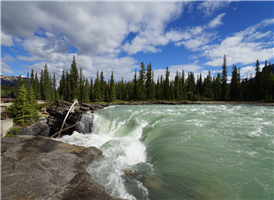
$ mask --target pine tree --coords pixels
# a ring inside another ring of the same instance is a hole
[[[22,79],[20,74],[17,81],[16,90],[16,96],[20,95],[19,94],[19,91],[22,84]]]
[[[256,62],[256,67],[255,72],[256,70],[255,79],[255,97],[258,101],[258,99],[263,99],[263,93],[262,76],[260,70],[260,65],[258,59]]]
[[[44,96],[44,100],[51,101],[51,83],[50,76],[48,71],[47,62],[44,67],[43,80],[42,89],[41,89]]]
[[[85,80],[82,72],[82,68],[80,66],[80,70],[79,83],[79,91],[78,96],[79,102],[83,103],[84,101],[84,82]]]
[[[43,93],[44,89],[44,73],[43,68],[40,73],[40,95],[41,93],[40,97],[41,95],[41,99],[45,100],[44,91]]]
[[[31,73],[30,84],[30,88],[33,88],[34,82],[34,74],[33,69],[32,67]]]
[[[55,71],[54,73],[52,81],[53,93],[52,99],[55,101],[57,98],[57,93],[56,95],[57,91],[56,86],[57,88],[56,80]]]
[[[146,90],[147,94],[146,95],[148,100],[152,100],[153,99],[152,94],[153,96],[152,92],[153,94],[152,89],[153,91],[152,84],[152,68],[151,63],[147,65],[146,81]]]
[[[19,124],[21,125],[30,124],[34,122],[39,118],[38,111],[35,107],[34,104],[34,93],[32,88],[31,87],[30,94],[29,96],[28,93],[26,89],[24,84],[22,84],[19,90],[19,94],[18,96],[10,107],[9,106],[8,113],[9,117],[14,118],[14,121]]]
[[[92,103],[94,101],[93,90],[93,81],[91,76],[90,86],[89,93],[89,99]]]
[[[84,86],[84,92],[83,96],[84,94],[83,101],[83,102],[88,103],[89,101],[89,86],[88,79],[86,79]]]
[[[226,56],[225,54],[223,59],[222,74],[222,99],[225,100],[226,100],[227,88],[227,73],[226,60]]]
[[[105,90],[106,84],[104,80],[103,70],[102,72],[101,70],[100,81],[100,99],[101,101],[105,101]]]
[[[41,99],[41,94],[38,78],[37,73],[35,73],[35,77],[33,87],[34,92],[36,99]]]
[[[101,97],[101,93],[99,92],[101,92],[100,88],[99,77],[98,71],[97,69],[97,74],[94,85],[94,100],[96,101],[100,101]]]
[[[186,96],[185,81],[185,74],[183,69],[182,73],[181,84],[181,90],[180,90],[181,92],[180,96],[181,94],[181,99],[184,100],[186,100]]]
[[[230,94],[231,100],[236,100],[237,98],[237,86],[238,82],[237,75],[237,69],[235,65],[233,65],[232,70],[232,75],[230,89]]]
[[[115,92],[115,90],[116,92],[114,79],[113,72],[112,70],[110,84],[110,88],[109,101],[112,102],[116,100],[116,96]]]
[[[174,88],[175,86],[174,90],[175,98],[176,100],[180,100],[181,99],[180,96],[180,87],[179,74],[177,70],[174,83]]]
[[[165,82],[164,87],[164,99],[166,100],[170,100],[170,95],[169,88],[170,90],[169,85],[169,78],[170,72],[167,66],[166,68],[165,80],[164,84]]]
[[[67,101],[72,101],[71,94],[71,89],[70,85],[71,81],[70,78],[71,80],[70,73],[69,75],[68,71],[66,71],[66,85],[65,92],[66,90],[65,99]]]
[[[78,70],[76,65],[75,56],[73,56],[73,59],[70,70],[70,86],[71,96],[71,100],[78,99],[78,95],[79,81],[79,77]]]
[[[133,82],[134,84],[134,95],[133,96],[135,97],[133,97],[136,101],[139,97],[138,96],[138,84],[136,70],[135,68],[135,73]]]
[[[66,95],[66,83],[67,85],[66,81],[65,72],[64,69],[60,80],[59,87],[59,95],[61,99],[64,99]]]
[[[139,77],[138,83],[139,89],[139,100],[146,100],[146,89],[145,84],[144,86],[146,80],[144,79],[146,79],[145,76],[146,78],[145,66],[143,62],[142,62],[140,66]]]

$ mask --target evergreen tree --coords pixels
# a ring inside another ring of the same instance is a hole
[[[102,72],[101,70],[100,81],[100,97],[101,101],[105,101],[105,90],[106,84],[104,80],[103,70]]]
[[[156,88],[156,99],[160,100],[161,98],[161,93],[160,80],[159,76],[158,76]]]
[[[70,81],[71,78],[69,73],[68,72],[67,70],[66,72],[66,78],[65,76],[66,80],[66,84],[65,91],[66,92],[65,96],[65,100],[68,101],[72,101],[71,94],[71,86],[70,88],[71,83],[70,85],[71,79]]]
[[[214,95],[214,99],[216,100],[220,100],[221,98],[221,83],[222,85],[221,80],[221,75],[222,74],[218,73],[216,78],[214,77],[212,85],[212,87]]]
[[[116,100],[116,95],[115,90],[116,92],[114,79],[113,75],[113,71],[112,70],[110,84],[110,88],[109,101],[112,102]]]
[[[176,95],[174,95],[176,100],[180,100],[181,99],[180,96],[180,87],[179,74],[177,70],[175,78],[174,85],[175,89],[174,87],[174,94]]]
[[[33,88],[34,84],[34,74],[33,69],[32,67],[31,73],[30,84],[30,88]]]
[[[44,73],[43,68],[40,73],[40,92],[41,96],[40,94],[41,98],[41,99],[45,100],[44,91],[43,93],[44,87]]]
[[[89,99],[92,103],[94,101],[93,90],[93,81],[91,76],[90,86],[89,91]]]
[[[133,96],[135,97],[133,97],[136,101],[139,97],[138,96],[138,84],[136,70],[135,68],[135,73],[133,82],[134,84],[134,95]]]
[[[84,101],[84,91],[85,93],[84,89],[84,86],[85,82],[84,84],[85,79],[82,72],[82,68],[80,66],[80,70],[79,83],[79,92],[78,94],[79,102],[83,103]]]
[[[88,103],[89,101],[89,86],[88,79],[86,79],[84,86],[84,95],[83,93],[84,97],[83,95],[83,101],[84,103]]]
[[[57,98],[57,91],[56,86],[57,88],[56,80],[55,71],[54,73],[52,81],[53,93],[52,99],[55,101]]]
[[[152,92],[151,99],[154,100],[155,98],[155,86],[154,77],[154,73],[152,70]]]
[[[66,81],[65,72],[64,69],[60,80],[59,87],[59,94],[61,99],[64,99],[66,95],[66,83],[67,85]]]
[[[44,76],[43,78],[42,91],[44,95],[44,100],[51,101],[51,85],[50,76],[48,71],[47,62],[44,67],[44,72],[43,76]]]
[[[230,94],[231,100],[237,100],[237,88],[238,82],[237,73],[237,69],[235,65],[233,65],[232,70],[232,75],[230,89]]]
[[[256,70],[255,79],[255,95],[256,93],[255,97],[257,100],[262,99],[263,99],[263,93],[262,76],[260,70],[260,65],[258,59],[256,62],[256,67],[255,72]]]
[[[17,97],[19,95],[19,91],[22,84],[22,79],[20,74],[17,81],[16,90],[16,92],[15,93]]]
[[[96,101],[100,101],[101,97],[101,93],[99,92],[101,92],[100,88],[99,77],[98,71],[97,69],[97,74],[94,85],[94,100]]]
[[[89,99],[92,103],[94,101],[93,88],[93,81],[91,76],[91,79],[89,89]]]
[[[224,55],[223,59],[222,74],[222,100],[226,100],[227,88],[227,74],[226,59],[226,55]]]
[[[169,78],[170,72],[167,66],[166,68],[165,80],[164,91],[164,99],[166,100],[170,100],[170,92],[169,89],[170,91],[169,84]]]
[[[19,90],[19,94],[17,98],[14,100],[13,104],[9,107],[8,112],[9,117],[14,118],[14,121],[19,124],[21,125],[30,124],[34,122],[39,119],[38,110],[35,108],[34,103],[33,96],[34,98],[34,93],[32,89],[30,90],[31,94],[29,96],[24,84],[22,84]]]
[[[78,95],[79,81],[79,77],[78,70],[76,65],[75,56],[73,56],[73,59],[70,70],[70,86],[71,98],[72,102],[74,99],[78,99]]]
[[[151,63],[147,65],[146,81],[146,92],[147,92],[146,96],[148,100],[152,100],[153,99],[152,94],[153,96],[153,91],[151,90],[153,90],[152,86],[153,88],[152,84],[153,86],[152,79],[152,68]]]
[[[185,74],[183,69],[182,73],[181,84],[181,91],[180,89],[181,93],[181,98],[182,100],[186,100],[186,96],[185,81]]]
[[[146,77],[145,66],[143,62],[142,62],[140,66],[139,77],[138,83],[139,89],[139,100],[146,100],[146,89],[145,85],[144,85],[146,81]]]
[[[37,73],[35,73],[35,77],[33,87],[34,92],[36,99],[41,99],[41,94],[38,78]]]

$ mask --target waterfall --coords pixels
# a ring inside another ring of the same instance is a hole
[[[81,118],[80,119],[80,123],[81,124],[77,125],[76,130],[77,132],[87,134],[85,133],[90,133],[92,132],[93,124],[93,120],[94,116],[93,113],[89,112],[85,113],[87,114],[82,114]]]

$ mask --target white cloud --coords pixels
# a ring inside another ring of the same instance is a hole
[[[209,22],[209,27],[211,28],[215,28],[220,25],[222,24],[222,20],[221,22],[222,19],[225,15],[225,13],[221,13],[223,14],[220,14],[215,18]]]
[[[13,71],[11,70],[9,65],[1,61],[1,73],[2,73],[5,72],[3,73],[13,74]]]
[[[16,61],[13,57],[5,53],[4,52],[4,57],[0,59],[3,61],[7,63],[10,63]]]
[[[168,67],[170,72],[169,81],[174,80],[175,74],[176,76],[177,71],[182,74],[183,69],[184,70],[185,76],[185,80],[187,77],[188,72],[193,72],[196,78],[198,74],[199,74],[202,69],[202,67],[197,65],[196,63],[190,63],[192,64],[180,65],[173,65]],[[155,70],[154,71],[154,79],[156,82],[159,75],[159,78],[162,74],[164,79],[165,79],[165,74],[166,69],[157,69]]]
[[[121,79],[122,77],[126,80],[131,80],[133,77],[133,73],[134,69],[138,63],[134,58],[128,57],[116,58],[104,57],[100,56],[92,57],[84,55],[76,55],[75,57],[78,70],[80,70],[80,66],[82,68],[84,76],[90,80],[91,76],[95,81],[97,70],[104,72],[104,76],[107,81],[110,77],[112,71],[113,71],[115,79]],[[51,74],[55,73],[59,81],[63,71],[69,70],[71,66],[72,60],[74,54],[68,54],[65,59],[61,62],[48,62],[47,64],[49,73]],[[39,62],[27,67],[30,69],[33,68],[35,73],[36,72],[39,74],[44,67],[46,62]]]
[[[257,32],[257,29],[273,24],[274,20],[270,19],[266,19],[259,23],[251,26],[242,31],[236,33],[232,36],[226,38],[219,44],[204,46],[203,48],[204,52],[201,54],[211,60],[204,64],[211,66],[222,66],[223,60],[223,56],[226,55],[227,59],[227,65],[238,64],[236,63],[249,64],[254,62],[258,59],[260,61],[268,60],[273,58],[273,42],[268,42],[274,40],[273,35],[270,34],[269,31],[265,33]],[[269,39],[265,40],[255,41],[259,38],[261,39],[264,37]]]
[[[254,77],[255,73],[255,66],[247,66],[245,67],[244,67],[240,69],[240,73],[241,77],[245,78],[250,77],[251,73]]]
[[[211,1],[205,1],[199,4],[197,8],[199,10],[204,13],[204,16],[207,17],[208,17],[214,14],[214,12],[221,9],[222,8],[226,7],[230,2],[228,1],[213,1],[209,0]]]
[[[6,34],[2,32],[1,33],[1,45],[11,47],[13,44],[13,40],[12,36]]]

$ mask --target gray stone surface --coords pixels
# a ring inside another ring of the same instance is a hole
[[[38,122],[36,123],[35,123],[31,125],[24,128],[21,128],[20,136],[21,135],[31,135],[35,136],[40,135],[46,135],[47,133],[48,125],[44,123]]]
[[[86,172],[85,167],[89,165],[93,160],[102,155],[102,151],[94,147],[85,148],[80,146],[72,145],[50,139],[51,138],[24,135],[10,138],[3,138],[1,142],[1,199],[4,200],[30,199],[67,200],[77,200],[114,199],[109,193],[105,191],[103,187],[92,180],[90,174]]]

